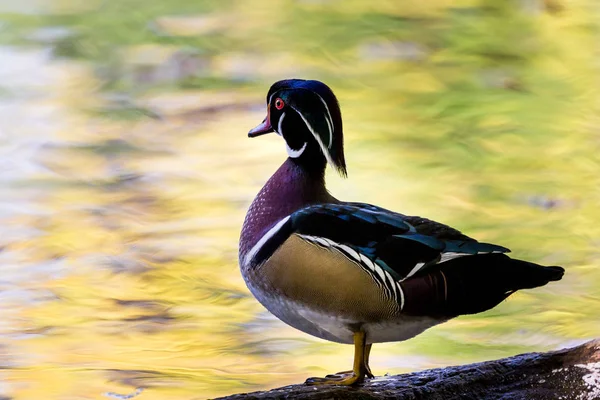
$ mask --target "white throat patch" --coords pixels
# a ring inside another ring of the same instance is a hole
[[[288,156],[292,158],[296,158],[300,157],[306,148],[307,146],[307,142],[305,142],[303,146],[300,149],[296,150],[292,149],[284,138],[284,140],[286,143],[286,149]],[[277,134],[283,137],[282,130],[282,121],[283,121],[286,114],[283,112],[279,120],[277,130]]]
[[[296,158],[300,157],[302,153],[303,153],[307,146],[307,142],[305,142],[303,146],[298,150],[295,150],[289,147],[289,146],[286,141],[286,148],[288,156],[292,158]]]

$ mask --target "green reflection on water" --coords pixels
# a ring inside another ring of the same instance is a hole
[[[276,136],[246,141],[246,131],[262,119],[265,91],[274,80],[289,76],[316,77],[332,85],[342,103],[350,178],[344,182],[331,174],[328,185],[337,197],[374,203],[406,213],[423,215],[448,223],[482,240],[507,245],[518,257],[567,267],[565,280],[539,290],[520,292],[486,314],[458,318],[406,342],[374,346],[372,365],[377,374],[400,372],[556,348],[599,335],[598,204],[600,200],[597,75],[598,6],[592,1],[499,2],[487,1],[408,3],[348,1],[296,2],[154,2],[129,0],[117,2],[37,2],[40,13],[28,15],[0,8],[0,40],[17,48],[3,48],[4,65],[22,65],[21,75],[1,69],[2,148],[7,154],[2,170],[3,275],[0,303],[5,318],[0,330],[6,394],[17,398],[101,397],[104,392],[128,393],[145,386],[144,399],[206,397],[283,385],[348,367],[352,355],[349,347],[321,341],[289,328],[268,315],[248,293],[237,268],[237,237],[246,208],[257,191],[284,158],[283,145]],[[52,49],[54,57],[47,58],[40,49]]]

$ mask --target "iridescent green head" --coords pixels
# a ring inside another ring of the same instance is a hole
[[[343,134],[341,113],[337,99],[329,87],[320,81],[312,80],[290,79],[276,82],[271,87],[267,95],[267,115],[263,122],[249,132],[248,137],[254,137],[274,131],[285,139],[288,156],[309,167],[318,168],[327,162],[343,176],[347,175],[343,149]]]

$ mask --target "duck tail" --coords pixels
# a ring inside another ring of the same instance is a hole
[[[533,263],[521,260],[508,258],[509,262],[508,270],[514,270],[515,278],[505,283],[510,286],[514,286],[513,290],[528,289],[543,286],[552,281],[558,281],[564,276],[564,268],[557,266],[543,266]]]
[[[563,267],[553,266],[548,267],[521,260],[513,259],[504,254],[481,254],[470,256],[461,257],[439,264],[439,268],[424,276],[416,277],[410,281],[406,281],[405,285],[413,286],[414,290],[430,295],[420,305],[416,302],[407,305],[406,311],[410,313],[413,306],[414,312],[420,314],[424,312],[450,317],[459,315],[479,313],[493,308],[516,291],[522,289],[530,289],[543,286],[552,281],[557,281],[562,278],[564,271]]]

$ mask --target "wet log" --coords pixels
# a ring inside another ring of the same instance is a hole
[[[409,400],[500,399],[504,400],[531,399],[578,399],[585,400],[600,399],[600,338],[576,347],[545,353],[529,353],[503,359],[473,364],[435,369],[400,375],[375,378],[355,387],[293,385],[267,391],[241,394],[224,397],[219,400],[306,399],[358,399],[367,400],[392,399]]]

